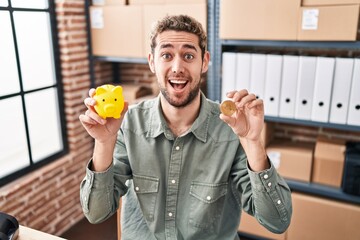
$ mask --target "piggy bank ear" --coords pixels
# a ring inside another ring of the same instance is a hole
[[[100,95],[108,91],[102,86],[99,87],[97,87],[96,90],[96,95]]]
[[[117,95],[121,95],[122,93],[122,87],[121,86],[117,86],[113,88],[112,91]]]

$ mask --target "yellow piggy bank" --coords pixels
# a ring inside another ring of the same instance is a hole
[[[108,84],[107,84],[96,88],[96,92],[94,98],[96,100],[96,104],[94,107],[99,116],[105,119],[108,117],[112,117],[117,119],[120,118],[121,113],[124,107],[124,98],[122,92],[122,87],[120,86],[115,86]]]

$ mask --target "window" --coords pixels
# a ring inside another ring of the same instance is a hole
[[[64,114],[62,105],[63,99],[59,70],[59,59],[57,48],[56,21],[53,0],[0,0],[0,107],[0,186],[5,184],[59,157],[67,152]]]

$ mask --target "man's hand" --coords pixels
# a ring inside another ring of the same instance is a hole
[[[86,130],[89,134],[91,136],[96,140],[100,142],[105,142],[110,139],[116,136],[119,129],[123,120],[125,114],[128,108],[128,103],[126,102],[123,110],[119,119],[110,118],[104,119],[99,116],[96,112],[94,108],[96,101],[93,97],[95,93],[95,89],[89,89],[89,97],[84,100],[84,104],[86,105],[87,109],[86,113],[80,115],[79,118],[82,124]]]
[[[220,118],[231,127],[235,134],[237,134],[247,156],[250,169],[256,172],[262,171],[269,168],[270,164],[267,158],[266,151],[262,143],[260,138],[264,123],[264,107],[262,99],[257,99],[254,94],[249,94],[247,90],[242,90],[238,91],[228,92],[227,97],[231,99],[236,105],[236,111],[230,117],[220,113]]]
[[[261,132],[263,128],[264,124],[264,107],[262,99],[257,99],[254,94],[249,94],[246,89],[238,91],[234,91],[227,93],[227,97],[231,99],[235,103],[237,111],[233,114],[231,116],[227,116],[221,113],[220,118],[231,127],[235,134],[242,138],[246,138],[248,140],[255,141],[259,140]]]

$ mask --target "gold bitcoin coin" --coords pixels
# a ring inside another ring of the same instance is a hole
[[[236,112],[236,106],[234,102],[230,100],[226,100],[222,102],[220,106],[220,110],[224,115],[228,116],[232,116],[232,114]]]

